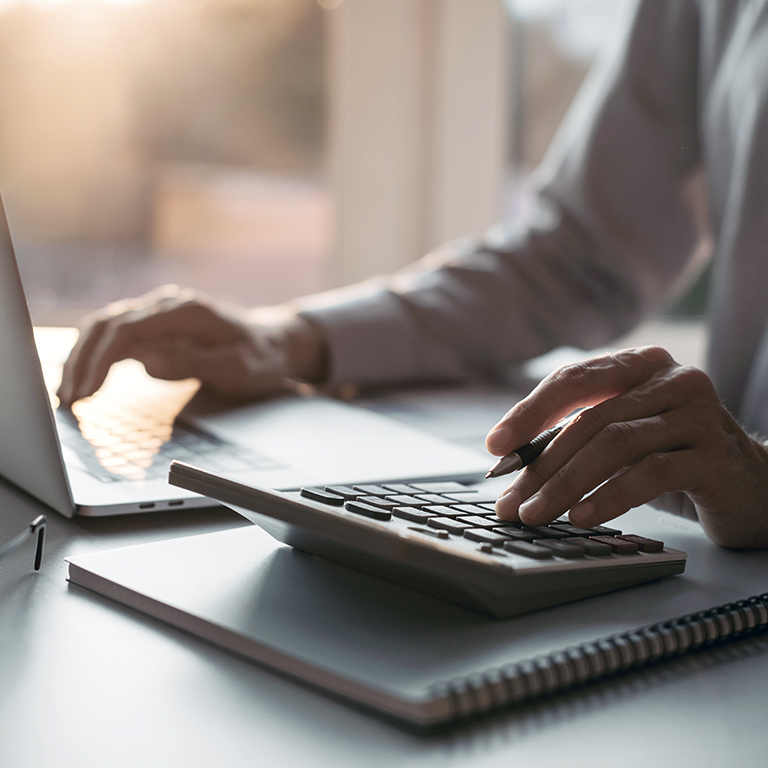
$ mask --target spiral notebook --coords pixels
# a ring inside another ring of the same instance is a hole
[[[674,529],[664,526],[663,535],[691,553],[689,572],[677,579],[661,581],[507,620],[496,620],[280,545],[256,526],[72,557],[69,561],[69,581],[103,595],[242,656],[372,710],[421,726],[432,726],[570,688],[764,630],[768,625],[768,594],[738,599],[768,583],[768,553],[726,553],[708,542],[696,525],[673,519]],[[660,523],[636,513],[631,525],[658,536]]]

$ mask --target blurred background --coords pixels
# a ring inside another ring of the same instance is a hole
[[[482,229],[525,206],[526,180],[542,155],[597,52],[628,4],[615,0],[37,0],[0,0],[0,182],[35,323],[49,325],[71,325],[90,308],[173,281],[248,305],[269,304],[400,267],[446,239]]]

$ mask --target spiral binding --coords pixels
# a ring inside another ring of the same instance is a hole
[[[605,637],[594,641],[553,653],[431,686],[432,699],[446,699],[450,706],[452,719],[478,714],[506,705],[519,703],[690,653],[700,649],[764,631],[768,626],[768,593]]]

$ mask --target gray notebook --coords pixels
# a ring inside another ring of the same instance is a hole
[[[666,623],[638,634],[637,629],[763,592],[768,588],[768,555],[720,550],[706,539],[698,526],[645,508],[629,513],[631,527],[643,535],[659,537],[690,552],[688,572],[675,579],[656,582],[508,620],[496,620],[280,545],[256,526],[69,558],[69,580],[234,652],[371,709],[419,725],[436,724],[602,676],[619,669],[619,661],[629,668],[707,645],[711,641],[758,631],[768,620],[767,601],[703,616],[671,634]],[[631,659],[623,642],[595,643],[602,637],[640,635]]]

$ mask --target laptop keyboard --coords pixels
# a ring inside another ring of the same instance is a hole
[[[63,444],[74,450],[90,474],[104,482],[132,481],[167,477],[169,464],[174,459],[191,463],[214,472],[275,468],[282,466],[277,460],[226,441],[194,426],[125,404],[117,405],[114,400],[97,395],[74,403],[72,411],[57,410],[56,414],[59,436]]]

